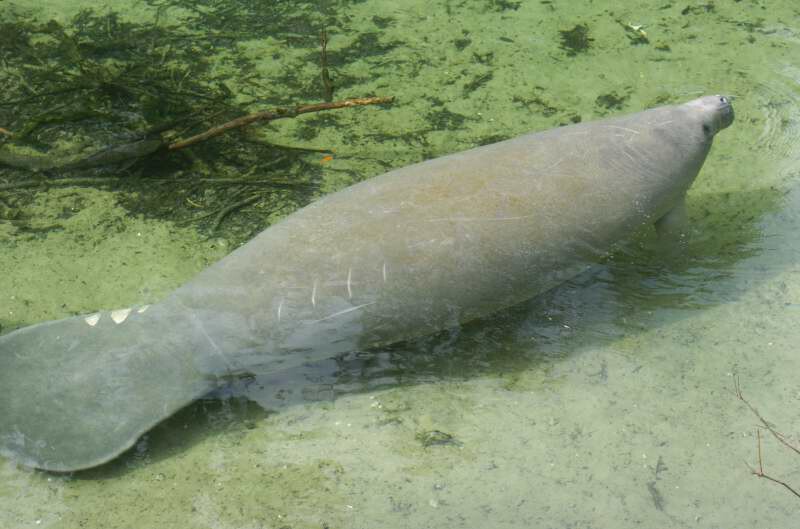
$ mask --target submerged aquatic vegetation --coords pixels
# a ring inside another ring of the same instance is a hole
[[[270,213],[290,211],[309,200],[321,173],[319,149],[274,145],[252,131],[241,129],[203,144],[203,148],[167,157],[160,146],[204,131],[265,106],[320,100],[320,77],[287,67],[283,76],[259,79],[258,61],[281,61],[282,57],[263,58],[241,53],[241,45],[256,39],[283,39],[287,48],[307,48],[307,61],[319,69],[319,37],[324,17],[332,16],[309,7],[290,10],[281,4],[253,6],[251,2],[149,2],[156,10],[155,20],[144,22],[127,21],[115,13],[83,10],[67,22],[33,20],[17,15],[0,24],[0,57],[5,67],[0,74],[5,93],[0,105],[0,191],[12,189],[13,183],[30,177],[31,172],[45,173],[47,181],[70,177],[80,185],[114,184],[136,192],[128,206],[134,211],[183,219],[203,207],[202,217],[219,222],[215,212],[232,211],[236,205],[268,202],[267,211],[249,220],[248,234],[263,228]],[[167,10],[177,7],[183,10],[179,22],[165,22]],[[329,52],[324,65],[336,63],[340,58]],[[279,170],[281,174],[274,187],[268,183]],[[329,95],[333,88],[330,78],[323,88]],[[346,86],[348,79],[338,78],[335,86]]]

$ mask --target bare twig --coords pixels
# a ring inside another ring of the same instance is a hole
[[[759,420],[765,429],[766,429],[782,444],[799,455],[800,455],[800,447],[792,445],[787,439],[785,435],[775,430],[773,426],[762,416],[754,406],[743,397],[740,386],[738,376],[734,377],[735,393],[737,398],[747,405],[751,411]]]
[[[168,150],[178,150],[220,135],[233,129],[243,127],[259,121],[270,121],[278,119],[293,118],[302,114],[358,106],[391,103],[395,98],[391,97],[379,97],[357,98],[338,101],[299,106],[292,108],[277,108],[270,111],[263,111],[243,116],[186,139],[172,143],[168,146]]]
[[[776,431],[772,425],[759,413],[757,409],[744,398],[741,389],[738,376],[734,377],[735,394],[739,400],[746,404],[751,411],[759,420],[766,429],[782,444],[796,453],[800,454],[800,449],[789,442],[784,435]],[[758,477],[766,479],[782,486],[794,495],[800,498],[800,493],[787,483],[771,476],[764,472],[761,438],[761,431],[757,426],[756,430],[757,436],[757,446],[758,470],[746,463],[752,474]]]
[[[758,469],[752,468],[749,464],[747,465],[753,475],[766,479],[782,486],[794,495],[800,498],[800,493],[788,484],[785,482],[764,473],[763,469],[763,465],[761,445],[761,439],[760,430],[756,429],[757,433],[757,442],[758,464],[759,465]]]

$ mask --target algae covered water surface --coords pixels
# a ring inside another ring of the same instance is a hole
[[[0,167],[0,332],[46,320],[156,300],[266,226],[316,197],[398,166],[521,134],[719,92],[735,96],[736,123],[721,133],[689,197],[691,232],[682,253],[665,259],[646,238],[634,240],[597,268],[521,306],[453,331],[376,351],[358,352],[281,373],[243,378],[187,408],[142,438],[133,450],[107,466],[69,475],[46,474],[0,460],[0,527],[354,528],[359,527],[793,527],[800,512],[800,499],[779,483],[757,478],[759,434],[764,473],[800,491],[800,458],[774,439],[733,390],[737,378],[747,402],[797,446],[800,315],[800,190],[800,13],[794,2],[383,2],[199,2],[176,0],[109,3],[17,0],[0,4],[0,52],[3,58],[0,129],[27,138],[14,153],[63,156],[121,142],[168,123],[184,135],[248,112],[339,98],[394,95],[394,104],[314,114],[237,131],[174,156],[159,155],[134,163],[43,173],[12,165]],[[320,37],[325,34],[327,75],[322,75]],[[15,140],[3,132],[3,149]]]

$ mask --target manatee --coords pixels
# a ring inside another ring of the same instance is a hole
[[[733,122],[733,107],[724,96],[707,96],[682,104],[534,133],[397,169],[324,197],[275,224],[155,304],[102,312],[24,327],[0,337],[0,454],[23,465],[51,471],[72,471],[100,465],[125,451],[153,426],[233,376],[248,373],[268,373],[339,354],[413,338],[467,322],[527,300],[584,271],[609,253],[616,243],[647,225],[674,226],[684,215],[684,197],[708,155],[715,134]]]

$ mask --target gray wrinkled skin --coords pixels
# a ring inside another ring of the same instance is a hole
[[[427,334],[483,316],[533,297],[583,271],[607,253],[617,241],[683,207],[683,198],[702,166],[716,133],[733,122],[733,108],[724,96],[708,96],[680,105],[662,107],[630,115],[535,133],[394,170],[321,199],[266,230],[152,307],[137,307],[128,312],[102,313],[98,319],[78,317],[26,327],[0,338],[0,453],[31,467],[67,472],[99,465],[119,455],[155,424],[216,386],[219,376],[248,372],[266,373],[316,359]]]

